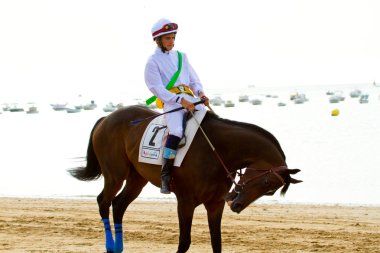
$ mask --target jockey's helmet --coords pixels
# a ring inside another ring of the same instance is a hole
[[[154,40],[159,37],[166,34],[172,33],[176,33],[178,28],[178,24],[174,23],[167,19],[160,19],[154,24],[151,30],[153,39]]]

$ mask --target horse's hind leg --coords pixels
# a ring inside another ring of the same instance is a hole
[[[101,217],[104,224],[105,233],[106,241],[106,248],[107,252],[114,252],[114,243],[112,235],[111,227],[109,219],[109,209],[113,199],[122,186],[124,180],[121,178],[117,179],[104,176],[104,188],[102,192],[98,195],[97,200],[99,208],[99,212]]]
[[[143,188],[147,183],[147,180],[143,178],[140,174],[138,174],[134,168],[130,168],[130,171],[124,188],[120,194],[112,201],[113,213],[114,224],[115,230],[115,238],[114,253],[123,252],[123,237],[122,222],[123,216],[127,208],[132,201],[136,199],[141,192]]]

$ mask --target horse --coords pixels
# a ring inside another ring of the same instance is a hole
[[[264,195],[271,195],[283,186],[281,193],[285,194],[290,184],[302,182],[293,178],[289,175],[301,171],[297,169],[289,169],[285,161],[286,157],[277,139],[270,133],[264,129],[253,124],[224,119],[208,110],[200,126],[202,133],[198,130],[180,167],[175,167],[172,172],[172,177],[170,186],[177,199],[177,211],[179,223],[179,234],[178,253],[186,252],[189,248],[191,243],[191,228],[194,211],[197,206],[204,204],[207,214],[212,249],[214,253],[222,252],[221,222],[226,200],[233,212],[239,213],[251,203]],[[160,182],[160,166],[138,162],[139,146],[143,134],[148,124],[148,120],[143,120],[138,124],[130,123],[138,119],[147,119],[157,117],[159,113],[144,106],[133,105],[116,110],[105,117],[100,118],[95,124],[91,132],[87,152],[86,166],[69,169],[70,174],[77,179],[84,181],[94,180],[103,175],[104,181],[104,187],[97,199],[100,215],[104,223],[105,235],[105,244],[107,252],[122,252],[124,247],[122,226],[123,216],[128,206],[137,198],[148,181],[159,188]],[[109,218],[111,204],[115,231],[114,241]],[[234,180],[240,175],[239,181]]]

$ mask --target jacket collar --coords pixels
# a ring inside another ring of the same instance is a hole
[[[173,54],[177,51],[174,50],[166,51],[164,52],[166,53],[162,52],[161,48],[157,47],[155,51],[155,53],[169,55]]]

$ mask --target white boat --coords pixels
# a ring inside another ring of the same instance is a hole
[[[308,99],[307,99],[305,94],[302,93],[300,94],[297,93],[291,96],[291,100],[293,100],[295,104],[303,104],[303,103],[308,101]]]
[[[235,105],[235,103],[231,100],[227,100],[224,104],[225,107],[234,107]]]
[[[335,90],[333,96],[336,97],[339,101],[337,102],[342,101],[346,100],[345,99],[345,96],[343,95],[343,91],[339,90]]]
[[[339,103],[341,101],[339,97],[335,95],[336,96],[332,96],[329,98],[329,102],[332,103]]]
[[[262,100],[258,99],[253,99],[250,101],[252,105],[261,105],[262,104]]]
[[[39,113],[39,112],[36,106],[30,106],[27,112],[25,113],[30,114],[35,114]]]
[[[298,98],[296,98],[293,100],[295,104],[302,104],[306,101],[302,98],[300,97]]]
[[[107,104],[103,107],[103,111],[106,112],[112,112],[118,109],[118,107],[111,102]]]
[[[353,98],[360,97],[362,93],[361,90],[357,89],[354,90],[350,92],[350,96]]]
[[[23,112],[24,110],[24,108],[23,108],[17,104],[13,104],[9,107],[9,111],[12,112]]]
[[[361,95],[359,99],[359,103],[364,104],[362,103],[367,103],[370,101],[368,99],[369,95],[368,94],[364,94],[362,95]]]
[[[2,110],[5,111],[9,111],[10,107],[9,104],[5,103],[3,104],[2,105]]]
[[[248,95],[240,95],[238,100],[240,101],[238,102],[248,102],[249,100],[249,99]]]
[[[281,102],[280,101],[277,105],[281,107],[282,106],[286,106],[286,103]]]
[[[81,112],[81,109],[79,108],[73,107],[75,108],[67,108],[66,111],[68,113],[77,113]]]
[[[222,105],[224,102],[222,98],[218,96],[215,97],[210,100],[211,105],[218,106]]]
[[[67,110],[67,103],[62,104],[58,103],[56,104],[49,104],[51,105],[53,110],[58,111],[63,111]]]
[[[97,104],[93,101],[95,100],[91,100],[91,101],[90,103],[83,106],[83,109],[86,110],[95,110],[93,109],[97,108]]]

